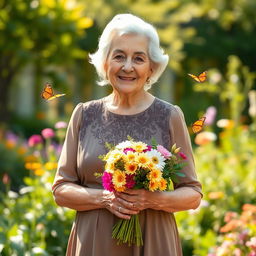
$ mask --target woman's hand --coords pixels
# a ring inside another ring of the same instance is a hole
[[[128,203],[124,205],[125,204],[120,203],[117,196],[118,195],[113,192],[110,192],[106,190],[104,190],[103,193],[103,204],[105,208],[115,215],[120,218],[126,219],[130,219],[130,215],[134,215],[139,213],[139,211],[135,209],[133,209],[132,204],[133,203]]]
[[[141,211],[148,208],[154,209],[158,209],[159,197],[159,192],[156,191],[154,192],[142,189],[131,189],[121,193],[116,193],[118,203],[123,207],[124,207],[138,211]]]

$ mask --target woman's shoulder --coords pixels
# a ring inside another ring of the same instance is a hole
[[[162,106],[161,107],[166,109],[172,112],[177,112],[181,111],[181,108],[177,105],[171,103],[162,99],[156,97],[156,102],[158,106]]]
[[[157,99],[156,105],[158,106],[157,112],[162,111],[160,112],[165,112],[168,116],[170,121],[172,122],[176,120],[177,121],[184,119],[184,114],[182,110],[179,106],[166,101],[158,98]]]

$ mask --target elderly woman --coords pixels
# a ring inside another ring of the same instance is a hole
[[[171,256],[183,255],[173,212],[198,208],[201,198],[201,186],[196,177],[190,140],[186,127],[183,114],[180,108],[155,97],[147,91],[156,82],[168,63],[168,56],[164,54],[160,47],[157,33],[153,26],[130,14],[121,14],[115,16],[105,28],[99,41],[99,47],[95,54],[90,55],[91,63],[95,66],[100,78],[99,85],[111,85],[113,93],[101,99],[78,104],[74,110],[70,120],[53,187],[54,198],[58,205],[76,210],[77,212],[70,236],[67,249],[67,255],[78,256],[154,256],[158,255]],[[174,185],[174,191],[154,192],[139,189],[129,190],[122,193],[115,193],[104,190],[100,179],[94,176],[95,172],[103,172],[104,164],[97,156],[106,154],[105,142],[117,144],[127,139],[127,134],[137,140],[150,144],[152,136],[160,144],[168,148],[175,143],[181,148],[188,158],[188,163],[183,170],[186,176]],[[128,219],[135,214],[139,214],[142,233],[144,242],[143,246],[118,245],[116,240],[112,239],[112,228],[119,218]]]

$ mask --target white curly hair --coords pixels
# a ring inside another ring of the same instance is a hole
[[[153,67],[154,67],[152,74],[148,81],[145,83],[144,88],[146,90],[150,89],[153,84],[157,82],[158,79],[165,69],[167,65],[170,57],[166,54],[164,52],[160,46],[159,37],[155,28],[150,24],[144,21],[140,18],[131,14],[118,14],[107,24],[102,34],[99,39],[98,50],[94,53],[89,55],[90,63],[94,65],[99,76],[100,80],[98,84],[102,86],[109,84],[109,80],[107,78],[106,71],[104,67],[110,50],[111,42],[115,34],[121,35],[128,34],[138,34],[143,35],[147,37],[149,41],[148,50],[150,60],[154,63]]]

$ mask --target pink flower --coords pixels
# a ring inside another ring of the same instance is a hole
[[[56,129],[65,129],[67,127],[67,123],[63,121],[60,121],[56,123],[55,126]]]
[[[185,160],[187,159],[187,156],[182,152],[180,152],[178,153],[181,158]]]
[[[147,149],[143,150],[143,152],[151,151],[152,147],[153,146],[147,145]]]
[[[164,157],[165,158],[167,159],[170,158],[171,154],[172,156],[171,152],[169,152],[166,148],[161,145],[159,145],[158,144],[157,149]]]
[[[126,175],[126,186],[128,189],[132,189],[135,185],[136,181],[135,183],[134,176],[136,175],[132,174],[134,175]]]
[[[109,190],[107,191],[113,192],[114,190],[114,186],[112,182],[112,174],[105,171],[103,174],[102,178],[102,182],[104,189]]]
[[[46,129],[43,129],[41,133],[44,138],[46,139],[51,138],[55,136],[55,134],[53,130],[54,129],[48,128],[44,128]]]
[[[217,111],[215,107],[213,106],[211,106],[207,108],[205,115],[206,119],[205,120],[205,125],[212,125],[215,119],[216,113]]]
[[[126,155],[128,151],[136,152],[135,151],[133,148],[125,148],[123,151]]]
[[[43,139],[42,139],[41,135],[40,135],[34,134],[36,135],[32,135],[28,140],[28,146],[31,147],[32,147],[38,144],[42,143]]]
[[[246,246],[250,247],[254,250],[256,250],[256,237],[252,237],[249,241],[246,242]]]

